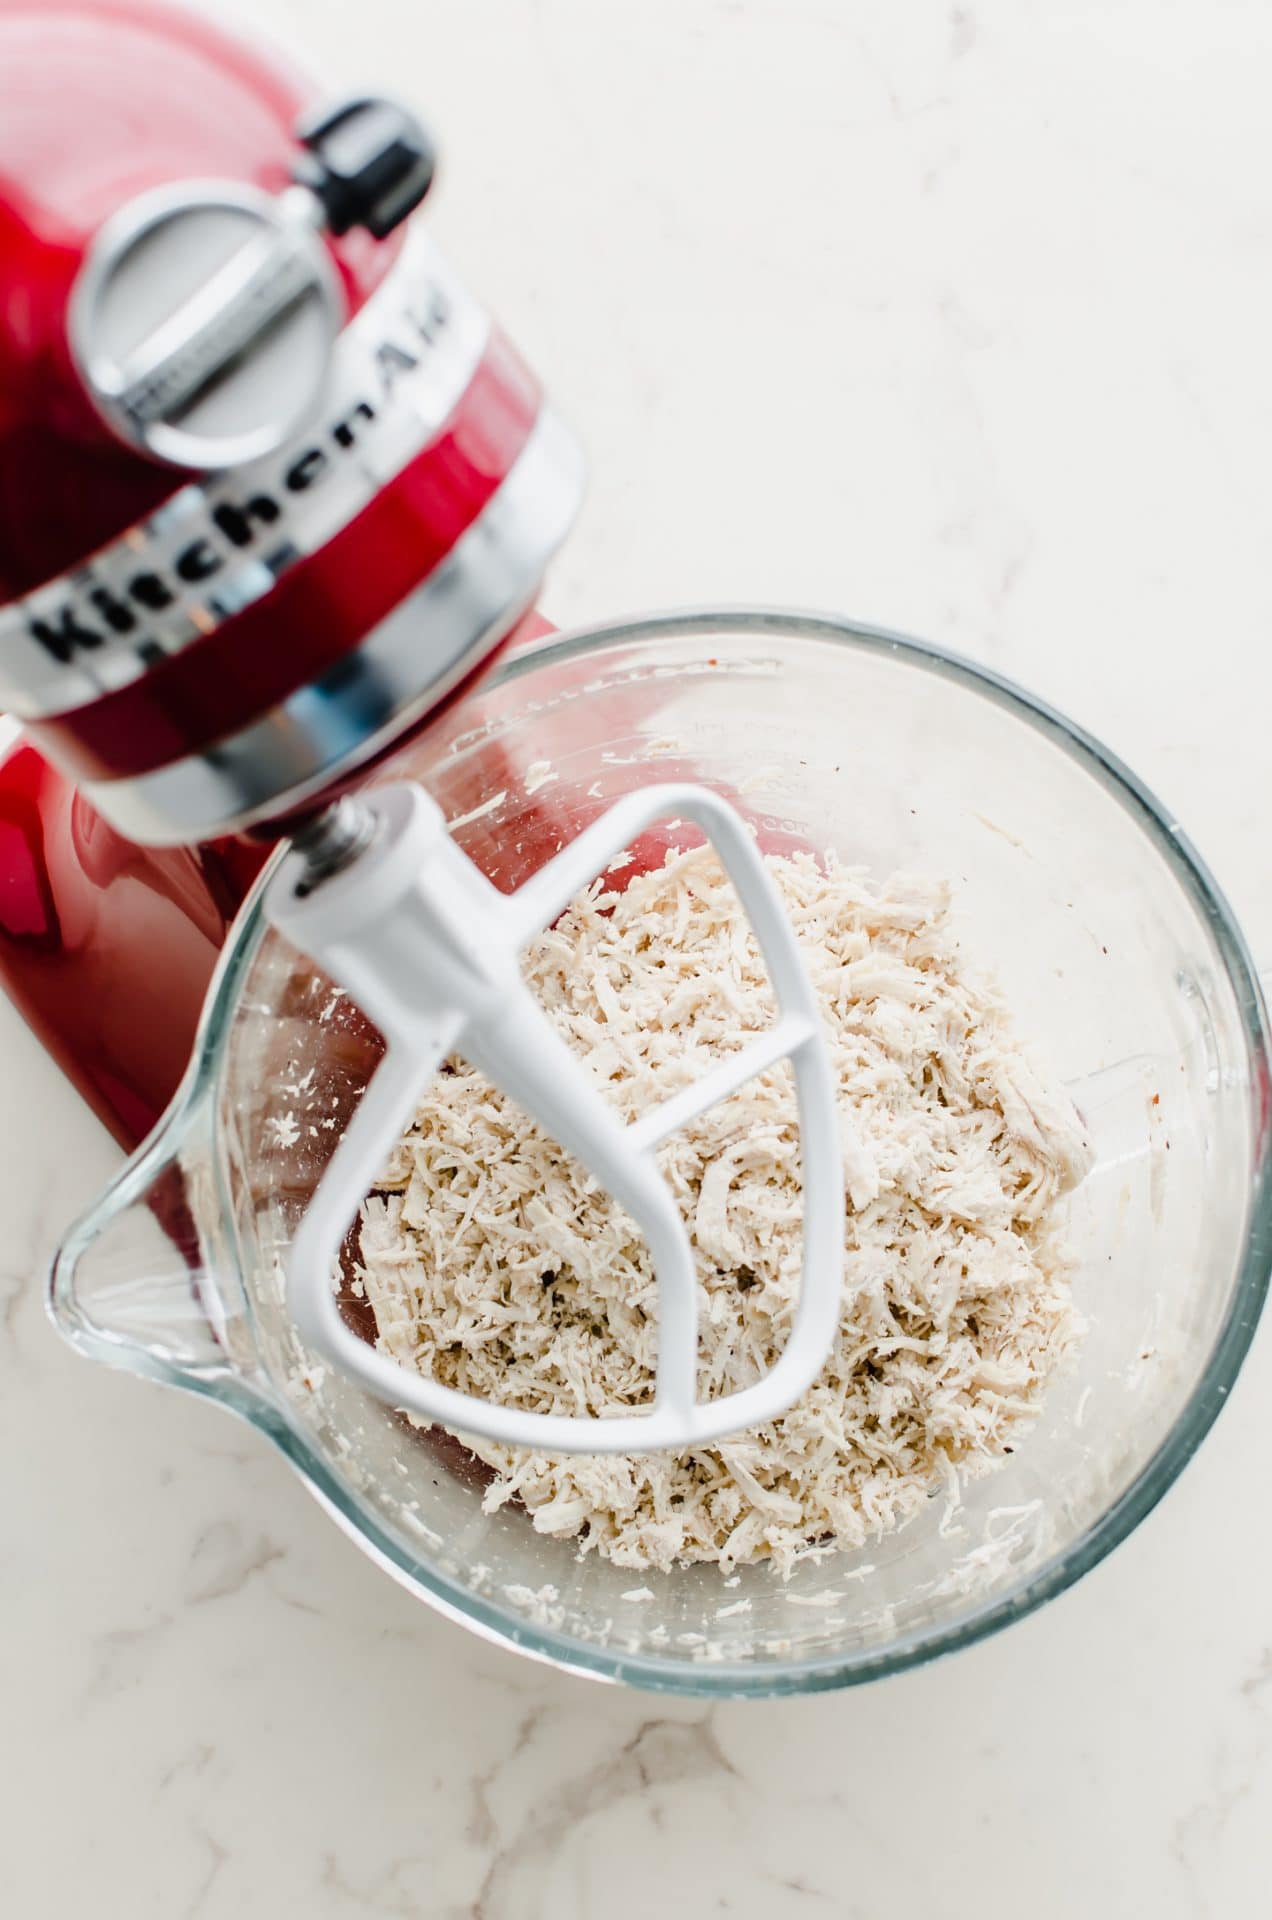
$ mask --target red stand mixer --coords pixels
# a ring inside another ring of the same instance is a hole
[[[673,779],[574,820],[539,871],[506,892],[457,848],[438,803],[416,784],[349,791],[465,690],[524,619],[581,499],[582,460],[534,379],[409,216],[427,194],[435,168],[429,138],[406,110],[374,98],[314,107],[296,84],[199,20],[127,3],[0,6],[0,75],[19,109],[0,114],[0,572],[0,702],[77,794],[25,749],[5,769],[5,964],[9,988],[121,1137],[145,1131],[174,1089],[210,964],[265,843],[292,840],[262,895],[267,918],[374,1022],[386,1050],[309,1203],[287,1262],[288,1311],[302,1340],[391,1406],[500,1441],[618,1452],[710,1440],[789,1407],[821,1368],[839,1318],[844,1148],[818,1007],[775,890],[746,825],[720,792]],[[652,1408],[623,1417],[519,1412],[459,1394],[390,1361],[345,1324],[331,1286],[347,1225],[416,1107],[424,1081],[455,1051],[479,1067],[620,1201],[646,1237],[659,1287],[658,1380]],[[775,1025],[625,1126],[521,983],[520,952],[609,864],[672,817],[711,840],[756,930],[777,998]],[[760,1381],[708,1404],[696,1401],[698,1285],[690,1236],[654,1158],[665,1137],[782,1060],[790,1060],[799,1104],[804,1192],[804,1280],[785,1349]]]
[[[446,295],[431,265],[384,287],[401,254],[400,233],[382,234],[428,186],[428,151],[393,150],[401,124],[313,123],[304,147],[294,129],[316,104],[308,82],[196,14],[135,0],[0,3],[0,670],[5,704],[37,745],[13,745],[0,771],[0,972],[12,999],[115,1136],[131,1147],[152,1127],[177,1085],[224,932],[267,853],[267,841],[217,835],[220,798],[205,807],[190,787],[232,741],[271,714],[300,790],[322,781],[341,748],[300,740],[295,694],[307,681],[347,667],[349,641],[404,604],[494,503],[538,427],[530,460],[553,469],[536,491],[544,513],[500,606],[473,615],[460,645],[415,667],[411,685],[346,687],[365,758],[389,726],[438,704],[506,642],[575,506],[579,483],[573,452],[544,416],[533,379],[464,302],[421,417],[389,424],[372,417],[409,364],[418,327]],[[314,392],[339,305],[352,320],[381,289],[359,358],[303,448],[255,476],[247,496],[203,496],[154,456],[219,465],[215,438],[164,443],[182,369],[169,357],[170,390],[123,396],[89,359],[107,306],[135,292],[179,305],[182,288],[250,234],[259,244],[257,302],[293,302],[257,378],[266,387],[291,363],[297,390],[269,393],[267,434],[281,439]],[[287,236],[270,214],[298,171],[327,195],[326,232]],[[149,845],[146,792],[188,790],[187,818],[158,822],[169,849]],[[239,206],[190,204],[186,182],[229,182]],[[129,238],[112,222],[137,202],[159,211],[146,233]],[[224,789],[233,814],[259,811],[259,794]],[[105,269],[84,296],[87,262]],[[80,287],[78,358],[72,307]]]

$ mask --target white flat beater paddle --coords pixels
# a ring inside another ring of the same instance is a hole
[[[838,1321],[842,1288],[844,1185],[833,1084],[818,1006],[778,894],[744,822],[728,803],[704,787],[677,783],[650,787],[621,799],[512,894],[503,895],[455,845],[436,803],[416,784],[385,786],[324,818],[321,840],[293,848],[266,893],[265,910],[274,926],[320,965],[378,1026],[387,1049],[308,1206],[291,1247],[287,1272],[287,1306],[303,1340],[385,1402],[431,1421],[490,1440],[543,1451],[632,1452],[682,1450],[770,1420],[807,1390],[828,1356]],[[608,1417],[534,1413],[475,1398],[406,1368],[360,1339],[342,1320],[334,1289],[340,1249],[351,1221],[414,1113],[427,1080],[451,1053],[460,1053],[509,1095],[622,1204],[646,1237],[657,1283],[659,1309],[657,1385],[650,1409]],[[704,832],[737,890],[767,964],[779,1011],[773,1026],[691,1084],[626,1125],[551,1025],[520,976],[523,947],[655,819],[672,815],[691,821]],[[698,1286],[689,1235],[654,1159],[660,1142],[785,1057],[792,1062],[799,1110],[803,1192],[803,1263],[800,1295],[783,1353],[759,1381],[706,1403],[696,1400]]]

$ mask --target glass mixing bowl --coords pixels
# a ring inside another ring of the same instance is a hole
[[[800,1565],[787,1586],[758,1566],[726,1590],[717,1568],[638,1576],[534,1530],[520,1509],[482,1512],[482,1475],[453,1440],[411,1432],[395,1414],[301,1352],[282,1307],[281,1263],[301,1210],[378,1057],[377,1035],[247,904],[219,970],[187,1082],[158,1132],[66,1241],[52,1275],[52,1312],[77,1347],[106,1362],[217,1398],[271,1438],[362,1548],[425,1601],[483,1634],[580,1671],[656,1688],[715,1695],[814,1690],[890,1672],[986,1634],[1061,1591],[1125,1537],[1171,1484],[1217,1414],[1251,1340],[1272,1264],[1269,1032],[1256,977],[1227,907],[1169,815],[1093,740],[1006,682],[920,644],[834,619],[748,610],[658,617],[543,642],[510,658],[490,684],[394,760],[388,775],[420,777],[440,800],[463,846],[501,886],[517,884],[608,799],[652,779],[693,777],[741,800],[768,846],[814,844],[885,875],[898,866],[952,879],[966,952],[996,973],[1020,1023],[1072,1089],[1094,1136],[1097,1168],[1069,1204],[1079,1303],[1091,1324],[1076,1367],[1052,1384],[1035,1428],[999,1472],[971,1485],[954,1511],[942,1492],[915,1520],[867,1549]]]

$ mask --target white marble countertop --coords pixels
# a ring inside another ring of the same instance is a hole
[[[893,0],[363,0],[256,0],[252,16],[298,41],[339,83],[393,84],[429,108],[448,155],[433,224],[586,435],[593,463],[591,502],[545,604],[562,621],[675,603],[754,599],[833,607],[948,643],[1026,680],[1103,736],[1173,803],[1234,900],[1257,952],[1272,959],[1272,783],[1266,746],[1272,613],[1272,193],[1268,141],[1272,15],[1261,0],[979,0],[899,7]],[[58,1230],[113,1166],[115,1153],[4,1006],[5,1097],[0,1107],[1,1700],[0,1883],[15,1918],[436,1915],[437,1920],[642,1920],[659,1911],[750,1920],[1009,1920],[1238,1919],[1266,1912],[1272,1857],[1272,1331],[1264,1329],[1227,1413],[1179,1485],[1130,1542],[1075,1590],[991,1643],[904,1678],[837,1697],[704,1708],[589,1685],[522,1662],[436,1619],[358,1556],[263,1443],[212,1408],[91,1367],[60,1346],[41,1312],[42,1264]]]

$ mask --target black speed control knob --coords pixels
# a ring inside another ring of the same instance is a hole
[[[296,181],[316,195],[322,205],[329,230],[337,237],[359,226],[379,240],[387,236],[426,196],[435,172],[435,151],[431,139],[415,116],[398,104],[381,98],[347,99],[300,120],[295,131],[304,150],[292,168]]]

